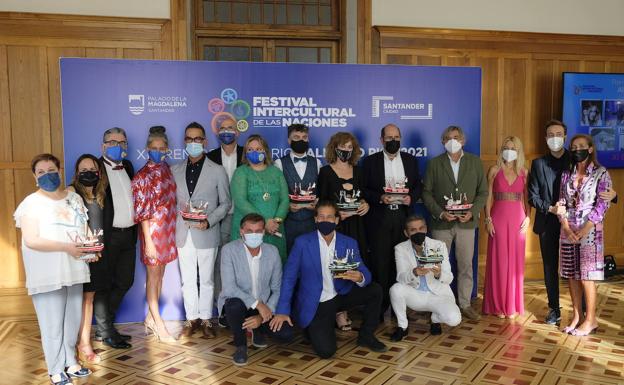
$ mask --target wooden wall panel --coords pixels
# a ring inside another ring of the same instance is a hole
[[[543,128],[544,123],[551,118],[560,118],[562,105],[562,72],[609,72],[624,73],[624,37],[591,36],[435,29],[387,27],[376,27],[373,34],[375,46],[370,50],[378,55],[371,60],[383,64],[472,65],[482,68],[482,104],[481,157],[486,169],[496,162],[502,139],[508,135],[516,135],[523,141],[528,162],[540,156],[547,150]],[[605,222],[605,250],[607,254],[614,254],[619,264],[624,265],[624,204],[618,203],[609,210]],[[530,279],[543,277],[539,241],[532,231],[527,240],[526,265],[525,276]],[[610,169],[615,190],[624,196],[624,169]],[[487,242],[482,222],[480,242],[480,274],[483,274]]]
[[[59,72],[59,58],[66,57],[166,59],[177,59],[186,57],[185,46],[180,39],[185,33],[176,27],[174,39],[170,20],[141,19],[8,13],[0,13],[0,136],[0,221],[3,225],[0,229],[0,263],[5,273],[0,276],[0,288],[23,287],[25,279],[18,245],[20,241],[19,232],[14,228],[12,216],[16,206],[25,196],[35,191],[35,182],[30,171],[30,161],[34,155],[43,152],[51,152],[63,160],[63,142]],[[172,4],[177,4],[179,0],[172,0]],[[181,18],[187,17],[179,12]]]

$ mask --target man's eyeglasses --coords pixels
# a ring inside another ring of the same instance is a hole
[[[197,143],[201,143],[206,139],[203,137],[190,137],[186,136],[184,139],[185,143],[190,143],[192,142]]]
[[[108,140],[103,143],[109,146],[116,146],[127,147],[127,141]]]

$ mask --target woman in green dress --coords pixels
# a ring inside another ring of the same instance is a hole
[[[234,172],[231,183],[231,190],[234,206],[231,237],[232,241],[239,238],[239,227],[241,218],[250,213],[257,213],[263,216],[265,220],[265,231],[264,242],[275,245],[278,249],[283,263],[286,259],[286,245],[282,223],[288,212],[289,204],[288,187],[282,172],[276,167],[272,163],[267,142],[259,135],[251,135],[247,140],[244,146],[244,157],[241,165]]]

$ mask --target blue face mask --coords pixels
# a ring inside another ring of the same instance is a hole
[[[266,155],[264,152],[254,151],[250,151],[252,152],[247,152],[246,155],[247,159],[253,164],[257,164],[262,163],[265,159]]]
[[[126,156],[127,155],[125,149],[123,148],[119,145],[115,146],[107,147],[105,151],[105,156],[109,159],[115,162],[119,162],[123,160]]]
[[[191,143],[187,143],[186,146],[186,151],[190,157],[196,157],[200,156],[203,152],[204,151],[203,146],[202,144],[193,142]]]
[[[259,247],[262,243],[264,234],[262,233],[245,233],[247,234],[243,234],[244,243],[250,248],[255,248]]]
[[[227,145],[232,143],[236,140],[236,136],[234,132],[223,131],[225,132],[220,132],[218,136],[220,141],[224,144]]]
[[[61,182],[60,180],[60,176],[58,172],[50,172],[37,177],[37,185],[43,190],[48,192],[52,192],[56,191],[59,187]]]
[[[166,153],[158,150],[149,150],[148,153],[149,155],[149,159],[153,162],[157,164],[161,163],[165,159]]]

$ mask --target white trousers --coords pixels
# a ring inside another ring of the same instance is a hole
[[[408,321],[406,313],[408,307],[413,310],[418,311],[427,311],[432,313],[431,318],[431,323],[443,323],[450,326],[457,326],[461,321],[461,316],[459,307],[457,306],[453,297],[441,296],[434,294],[430,291],[425,291],[419,290],[411,286],[400,283],[395,283],[390,289],[390,296],[392,307],[397,318],[398,326],[404,329],[408,327]]]
[[[207,320],[212,318],[213,308],[213,299],[215,294],[214,281],[214,277],[215,261],[217,253],[217,248],[203,249],[196,249],[192,241],[190,230],[183,248],[178,248],[178,257],[181,276],[183,298],[186,315],[186,320],[194,320],[198,319]]]

